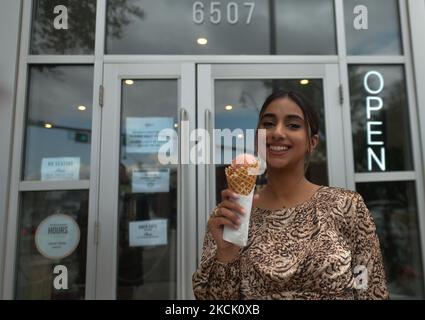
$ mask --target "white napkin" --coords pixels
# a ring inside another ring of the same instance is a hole
[[[239,199],[235,200],[238,204],[244,208],[246,213],[243,215],[237,214],[241,221],[241,223],[238,229],[234,229],[231,227],[225,225],[223,231],[223,238],[224,240],[243,247],[247,245],[249,225],[253,198],[255,189],[254,187],[250,194],[246,196],[244,195],[239,195]]]

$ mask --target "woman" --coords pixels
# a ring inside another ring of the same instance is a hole
[[[244,214],[242,209],[232,200],[238,196],[228,189],[222,191],[222,201],[213,211],[208,223],[200,266],[193,276],[194,295],[198,299],[387,299],[388,295],[381,252],[374,222],[361,196],[356,192],[336,187],[318,186],[305,178],[306,166],[311,153],[318,146],[318,116],[301,95],[293,92],[276,92],[267,98],[261,109],[257,129],[266,129],[267,185],[254,197],[247,247],[241,248],[222,239],[223,224],[236,228],[240,224],[236,212]]]

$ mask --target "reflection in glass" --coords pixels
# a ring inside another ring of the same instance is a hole
[[[108,0],[107,15],[106,52],[112,54],[233,54],[237,53],[252,54],[269,54],[269,43],[268,32],[269,26],[267,1],[250,0],[256,7],[243,4],[247,1],[237,0],[233,1],[237,7],[236,12],[234,5],[227,16],[228,3],[224,2],[212,5],[210,1],[202,1],[200,5],[195,5],[195,1],[178,1],[158,0],[152,1],[140,0],[132,1],[132,5],[124,4],[118,0]],[[124,23],[115,21],[118,12],[125,17]],[[122,32],[114,32],[116,27],[121,28]],[[114,12],[115,8],[123,9],[123,12],[119,11]],[[212,7],[212,15],[209,14]]]
[[[126,79],[122,84],[121,151],[119,173],[119,201],[118,216],[119,226],[117,292],[117,299],[176,299],[177,235],[177,164],[163,165],[158,161],[158,150],[163,143],[158,142],[158,132],[163,129],[175,129],[178,102],[177,87],[177,80],[134,80]]]
[[[350,55],[403,55],[401,36],[399,17],[398,0],[375,0],[371,1],[357,0],[344,0],[344,8],[347,52]],[[367,15],[367,18],[361,19]]]
[[[55,300],[72,299],[85,299],[85,287],[87,240],[88,202],[88,191],[47,191],[45,192],[25,192],[22,196],[22,204],[19,222],[18,237],[15,298],[24,300],[29,299]],[[73,253],[63,259],[51,260],[41,255],[35,245],[35,233],[40,223],[46,218],[57,213],[61,213],[73,218],[80,228],[80,243]],[[53,285],[55,275],[53,272],[56,265],[64,265],[68,271],[68,290],[56,290]]]
[[[402,66],[378,66],[370,65],[364,66],[350,65],[349,70],[351,113],[351,117],[353,141],[355,168],[356,172],[372,172],[409,170],[413,169],[408,102],[406,92],[404,70]],[[368,77],[365,76],[371,71],[376,72]],[[367,105],[369,105],[370,112],[368,120]],[[382,91],[376,94],[372,92],[378,92],[383,84]],[[368,81],[366,87],[364,83],[365,77]],[[382,108],[380,104],[379,99],[382,99]],[[383,82],[379,80],[382,75]],[[382,142],[381,145],[373,144]]]
[[[79,159],[79,169],[75,168],[75,174],[58,171],[56,177],[52,176],[44,179],[56,180],[83,179],[89,179],[91,131],[93,88],[93,66],[31,66],[29,73],[29,85],[27,103],[26,144],[24,175],[24,180],[41,180],[43,171],[46,167],[42,168],[43,159],[65,160],[62,158],[74,158],[76,164]],[[82,105],[84,110],[79,109]]]
[[[334,0],[275,0],[276,40],[276,44],[277,54],[294,55],[333,55],[337,54],[336,41],[336,28],[334,6]]]
[[[419,235],[417,201],[415,187],[415,183],[407,181],[399,181],[397,182],[384,182],[362,183],[356,184],[356,189],[363,197],[367,206],[372,214],[375,221],[382,251],[385,265],[388,286],[391,298],[423,299],[424,292],[420,242]]]
[[[30,54],[93,54],[94,50],[96,7],[96,0],[75,1],[71,0],[34,0],[33,10]]]
[[[135,0],[131,2],[120,0],[107,0],[106,53],[111,54],[242,54],[254,55],[281,54],[336,54],[336,43],[333,0],[255,0],[247,1],[243,0],[223,1],[201,1]],[[320,14],[320,19],[307,18]]]
[[[309,167],[306,174],[307,179],[315,183],[322,185],[328,185],[328,176],[324,109],[323,88],[322,80],[318,79],[309,79],[308,84],[304,85],[300,84],[300,79],[280,79],[276,80],[215,80],[215,129],[229,129],[232,131],[239,129],[243,130],[256,128],[258,119],[258,115],[262,105],[268,95],[277,90],[296,91],[301,93],[312,102],[319,115],[320,126],[319,133],[319,145],[312,154]],[[221,192],[227,185],[224,171],[225,165],[229,165],[228,159],[233,159],[236,155],[244,151],[237,149],[236,139],[242,139],[246,146],[245,151],[249,152],[253,153],[254,145],[246,141],[245,137],[238,137],[236,132],[231,146],[224,140],[216,136],[215,142],[216,144],[215,150],[216,164],[216,200],[220,202],[221,196]],[[266,184],[266,175],[262,175],[257,182],[257,187],[260,188]],[[230,111],[226,106],[233,106]]]

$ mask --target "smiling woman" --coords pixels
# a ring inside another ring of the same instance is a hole
[[[425,200],[424,195],[425,105],[425,47],[425,1],[375,0],[79,0],[0,0],[0,236],[0,299],[193,299],[190,275],[201,264],[194,281],[196,297],[271,298],[385,298],[386,283],[382,273],[381,248],[392,299],[423,299],[425,295]],[[63,213],[76,221],[81,232],[78,248],[69,256],[53,260],[40,243],[40,225]],[[248,184],[255,184],[256,201],[246,201],[250,206],[239,230],[250,224],[248,243],[241,252],[220,239],[221,223],[239,223],[232,212],[238,209],[228,196]],[[241,179],[227,186],[226,170],[238,154],[262,153],[268,158],[259,165],[262,173],[258,179]],[[60,291],[55,284],[55,266],[61,264],[68,269],[68,290]],[[200,258],[209,214],[220,202],[216,215],[210,219],[202,263]],[[256,128],[260,139],[263,150],[255,152]],[[358,290],[368,280],[372,287]],[[161,135],[162,130],[173,132],[172,136]],[[274,92],[265,104],[259,119],[262,103]],[[375,223],[380,243],[376,242]]]
[[[387,299],[388,295],[381,251],[374,221],[361,196],[357,192],[334,187],[316,185],[306,179],[305,172],[308,165],[307,159],[319,143],[318,130],[318,118],[313,107],[299,93],[279,91],[269,96],[264,103],[260,112],[257,129],[266,129],[266,154],[259,154],[267,163],[267,184],[253,199],[247,245],[242,247],[223,240],[223,226],[229,226],[237,229],[241,227],[241,216],[246,214],[234,199],[239,197],[234,190],[228,189],[222,191],[222,199],[209,218],[200,266],[193,276],[194,295],[199,299]]]
[[[304,175],[307,169],[310,157],[313,149],[317,148],[319,136],[318,137],[319,123],[318,116],[315,110],[311,107],[306,98],[292,91],[288,92],[277,92],[269,96],[264,103],[260,112],[257,129],[266,129],[268,133],[267,148],[266,158],[271,159],[288,154],[290,149],[298,144],[291,144],[291,141],[279,139],[279,135],[291,135],[295,141],[306,138],[305,142],[300,141],[301,145],[307,148],[305,150],[296,148],[292,149],[300,152],[299,157],[304,157]],[[282,105],[287,107],[281,109]]]

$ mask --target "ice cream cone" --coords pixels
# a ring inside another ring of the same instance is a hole
[[[230,189],[239,195],[239,199],[235,201],[244,208],[246,213],[240,217],[241,223],[239,229],[235,230],[225,226],[223,232],[223,239],[229,242],[242,246],[246,246],[247,242],[250,216],[251,209],[257,175],[259,168],[259,163],[257,159],[250,155],[242,154],[233,160],[232,165],[225,169],[226,178]]]
[[[250,174],[250,169],[256,170],[258,167],[258,162],[254,164],[249,164],[236,167],[232,166],[225,168],[225,172],[228,185],[231,190],[239,194],[244,195],[249,195],[249,194],[255,186],[257,175]]]

